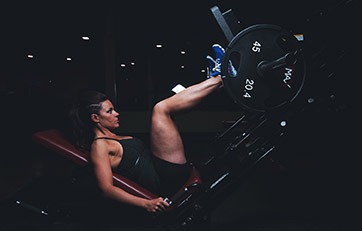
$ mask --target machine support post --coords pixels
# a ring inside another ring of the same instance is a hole
[[[217,6],[215,6],[211,8],[211,12],[212,12],[220,27],[224,33],[229,43],[233,38],[234,36],[231,29],[228,24],[220,10]]]

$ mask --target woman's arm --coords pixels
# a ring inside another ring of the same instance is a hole
[[[163,201],[163,198],[160,197],[155,199],[150,200],[135,196],[113,185],[112,171],[110,161],[108,154],[109,152],[109,148],[106,142],[102,141],[96,141],[92,143],[91,154],[91,160],[93,164],[93,169],[99,186],[105,197],[111,198],[121,202],[143,208],[150,212],[154,212],[166,210],[164,209],[169,206],[167,202]]]

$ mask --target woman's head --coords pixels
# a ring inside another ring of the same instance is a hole
[[[111,130],[119,127],[118,113],[114,108],[112,103],[108,99],[105,101],[101,102],[100,106],[101,106],[97,113],[92,113],[90,117],[98,129],[103,130],[103,129],[107,129]]]
[[[71,122],[71,132],[70,136],[76,146],[81,149],[89,150],[91,144],[94,138],[94,128],[100,125],[110,129],[118,127],[118,119],[113,121],[117,121],[117,127],[114,122],[112,126],[106,122],[119,115],[115,111],[112,104],[106,95],[102,93],[95,91],[85,91],[79,95],[73,108],[70,112],[69,115]],[[108,113],[112,111],[112,114]]]

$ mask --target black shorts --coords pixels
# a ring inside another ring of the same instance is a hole
[[[147,149],[140,155],[138,163],[129,171],[125,171],[126,168],[121,165],[125,164],[123,160],[117,170],[117,174],[118,173],[128,178],[143,187],[147,189],[153,193],[162,197],[171,197],[182,187],[189,177],[189,164],[177,164],[169,162],[159,158],[154,155]]]
[[[152,155],[152,161],[156,172],[159,178],[159,190],[160,195],[166,197],[170,197],[174,195],[185,183],[189,177],[190,172],[189,171],[189,164],[177,164],[169,162]]]

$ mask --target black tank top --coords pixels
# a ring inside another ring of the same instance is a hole
[[[115,172],[124,176],[135,182],[141,186],[146,188],[153,192],[157,192],[159,187],[159,178],[152,161],[152,154],[149,150],[145,148],[145,144],[141,140],[137,138],[122,139],[118,139],[106,137],[99,137],[95,139],[102,139],[113,140],[117,141],[122,145],[123,149],[123,155],[121,160]]]

